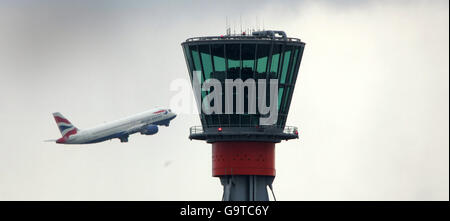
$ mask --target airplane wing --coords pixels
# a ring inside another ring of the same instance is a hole
[[[137,125],[136,125],[123,132],[121,137],[119,137],[120,141],[123,142],[128,142],[128,136],[134,133],[141,131],[141,130],[145,124],[139,124]]]
[[[140,131],[146,124],[141,123],[141,124],[136,125],[129,129],[124,132],[127,134],[132,134]]]
[[[50,139],[48,140],[44,140],[44,142],[56,142],[57,139]]]

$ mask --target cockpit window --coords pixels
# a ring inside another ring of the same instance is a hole
[[[171,109],[168,109],[168,112],[171,112]]]

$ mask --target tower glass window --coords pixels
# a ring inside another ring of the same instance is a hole
[[[291,56],[292,47],[291,46],[287,46],[285,49],[283,57],[283,64],[281,73],[280,84],[284,84],[286,82],[286,78],[287,72],[289,68],[289,64]]]
[[[242,44],[242,56],[243,70],[241,70],[247,74],[249,74],[253,75],[255,60],[255,51],[256,45],[254,44]]]
[[[236,79],[239,75],[241,64],[241,59],[240,44],[226,44],[226,53],[228,69],[227,72],[227,78],[234,79]]]
[[[225,114],[225,80],[229,79],[233,80],[240,79],[245,82],[248,79],[254,79],[255,83],[260,79],[267,79],[266,84],[266,104],[270,104],[270,89],[269,85],[270,79],[278,79],[278,103],[276,103],[278,112],[278,120],[274,127],[283,128],[287,117],[289,106],[294,89],[294,85],[303,50],[304,43],[297,41],[295,42],[279,40],[242,38],[237,37],[225,40],[216,39],[212,40],[186,41],[183,45],[186,61],[192,81],[192,75],[196,73],[201,86],[205,80],[213,78],[221,82],[222,90],[222,114],[215,113],[208,115],[201,113],[202,124],[204,128],[227,127],[259,127],[260,114],[258,114],[258,94],[256,94],[256,104],[250,104],[256,106],[256,113],[249,113],[249,90],[245,86],[243,90],[244,94],[240,94],[236,95],[237,90],[233,87],[233,114]],[[236,114],[236,96],[244,96],[244,113],[240,114]],[[209,93],[214,93],[214,89],[201,92],[202,100]],[[213,100],[210,105],[214,106],[217,101]],[[258,93],[257,87],[255,92]]]
[[[273,74],[277,74],[278,72],[278,67],[282,51],[282,45],[274,45],[273,49],[270,71],[271,77],[272,75]]]
[[[226,68],[225,63],[224,49],[224,45],[222,44],[215,44],[211,45],[212,52],[214,65],[214,71],[217,72],[224,72]]]
[[[209,45],[200,45],[199,48],[201,56],[201,60],[203,65],[203,68],[205,79],[206,80],[211,78],[211,74],[213,70],[212,66],[211,53],[210,55]]]
[[[294,54],[293,60],[293,64],[290,73],[289,81],[286,83],[290,84],[294,83],[292,82],[294,74],[297,74],[295,73],[294,73],[296,65],[297,67],[298,57],[299,49],[297,48],[296,47]]]
[[[259,44],[257,47],[257,73],[259,74],[263,74],[265,75],[267,71],[268,58],[270,50],[270,45],[266,44]]]

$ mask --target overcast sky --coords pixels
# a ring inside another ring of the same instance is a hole
[[[449,200],[449,1],[238,1],[160,2],[138,1],[29,1],[0,0],[0,200],[221,200],[222,190],[219,179],[211,177],[211,144],[188,140],[188,127],[201,124],[197,114],[181,113],[168,128],[162,127],[158,134],[151,136],[133,135],[126,144],[116,140],[90,145],[59,145],[42,141],[61,136],[50,113],[59,111],[81,129],[160,106],[167,107],[177,91],[169,90],[174,81],[189,80],[180,44],[189,37],[225,34],[226,16],[232,28],[240,29],[239,15],[245,27],[263,26],[267,29],[283,30],[291,37],[302,38],[306,46],[287,124],[300,127],[300,139],[277,144],[276,153],[277,176],[274,182],[274,189],[278,200]]]

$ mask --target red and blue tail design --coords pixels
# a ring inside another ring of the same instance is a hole
[[[54,112],[53,115],[57,125],[62,135],[62,137],[67,137],[69,136],[77,133],[78,129],[68,120],[60,113],[58,112]]]

